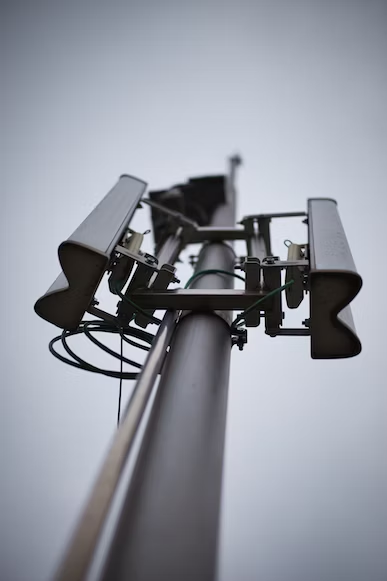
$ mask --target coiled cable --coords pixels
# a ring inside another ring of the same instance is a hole
[[[49,351],[59,360],[73,367],[115,378],[119,378],[131,380],[137,379],[139,372],[124,372],[100,368],[86,361],[75,353],[68,344],[68,339],[73,336],[83,334],[91,341],[101,349],[110,355],[121,360],[121,355],[94,337],[92,333],[99,332],[113,334],[119,334],[122,340],[127,342],[133,346],[148,351],[150,347],[141,344],[127,338],[127,335],[137,338],[151,345],[154,335],[142,330],[128,325],[122,328],[100,320],[93,321],[82,321],[78,328],[74,330],[65,330],[58,336],[53,338],[49,344]],[[124,362],[138,369],[142,369],[142,365],[137,362],[122,356],[122,362]],[[69,356],[67,357],[58,352],[54,347],[57,342],[61,342],[64,349]]]

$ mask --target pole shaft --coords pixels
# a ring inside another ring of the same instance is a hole
[[[170,581],[192,580],[213,581],[216,569],[218,532],[231,345],[228,313],[196,313],[185,314],[177,326],[162,375],[136,468],[121,516],[114,543],[107,560],[103,580],[159,581],[164,579]],[[232,248],[222,242],[204,245],[195,271],[211,268],[233,271],[236,257]],[[234,226],[235,217],[235,197],[233,187],[228,190],[228,202],[216,212],[212,225]],[[195,280],[191,287],[202,288],[229,288],[233,286],[233,278],[220,275],[206,275]]]

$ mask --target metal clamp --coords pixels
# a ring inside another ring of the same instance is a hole
[[[243,265],[243,269],[245,273],[245,287],[246,291],[256,291],[260,289],[261,285],[261,268],[259,259],[254,257],[247,257]],[[260,310],[253,310],[245,314],[245,327],[255,327],[259,326],[260,322]]]
[[[245,329],[239,329],[235,327],[233,328],[232,329],[231,334],[232,346],[237,345],[240,351],[242,351],[244,347],[245,344],[247,344],[247,330]]]
[[[169,264],[164,264],[159,271],[153,283],[151,282],[150,291],[158,291],[167,289],[171,282],[180,282],[175,276],[176,271],[175,267]],[[146,312],[150,316],[147,316],[141,313],[137,313],[135,317],[135,321],[137,325],[143,328],[146,328],[150,321],[150,317],[154,314],[155,310],[156,309],[152,309]]]
[[[271,309],[265,311],[265,325],[266,333],[272,336],[278,331],[284,318],[284,314],[282,310],[282,297],[281,293],[277,293],[270,299],[271,303]],[[272,291],[281,286],[281,272],[280,268],[263,268],[264,286],[266,291]]]

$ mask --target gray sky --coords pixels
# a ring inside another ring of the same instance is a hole
[[[311,361],[308,338],[268,338],[261,329],[251,330],[245,352],[233,351],[229,404],[219,573],[220,581],[365,581],[384,581],[387,577],[387,540],[386,375],[384,292],[387,282],[384,264],[387,166],[386,75],[387,5],[384,1],[150,2],[55,2],[14,0],[3,7],[6,47],[3,138],[5,173],[1,235],[6,271],[1,291],[3,308],[1,438],[2,469],[1,572],[6,581],[43,581],[53,573],[115,428],[118,382],[68,368],[50,356],[46,345],[56,330],[33,313],[33,304],[59,273],[56,250],[125,171],[143,178],[154,188],[163,188],[191,176],[224,171],[225,156],[238,150],[246,161],[239,175],[239,217],[253,212],[305,210],[307,197],[335,197],[364,287],[352,307],[364,351],[358,358],[340,361]],[[306,231],[297,221],[280,221],[273,229],[274,250],[285,256],[284,237],[304,243]],[[306,300],[301,309],[286,320],[289,325],[298,324],[307,314]],[[145,209],[136,219],[137,227],[145,229],[151,223]],[[78,341],[79,351],[94,360],[100,354]],[[189,277],[189,266],[178,266],[182,281]],[[97,295],[115,308],[106,292]]]

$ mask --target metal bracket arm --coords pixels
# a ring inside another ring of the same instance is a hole
[[[308,216],[306,212],[301,211],[299,212],[291,212],[277,213],[259,214],[249,215],[244,217],[243,220],[252,220],[267,219],[284,218],[299,217],[303,217]]]
[[[271,330],[270,330],[265,333],[272,337],[281,336],[310,336],[311,334],[310,329],[298,328],[279,328],[281,329]]]
[[[187,241],[191,244],[198,243],[202,243],[208,241],[215,242],[239,240],[245,240],[246,236],[245,228],[221,227],[223,228],[213,227],[197,227],[190,233],[190,237]]]
[[[269,257],[263,260],[260,266],[264,269],[282,268],[281,269],[292,267],[300,267],[305,268],[309,267],[309,262],[307,259],[287,261],[276,260],[275,258]],[[273,260],[273,262],[269,261]]]
[[[224,289],[212,289],[208,290],[202,289],[178,289],[176,290],[152,291],[134,291],[130,296],[132,302],[144,309],[165,309],[188,310],[203,311],[226,310],[243,310],[249,307],[259,299],[265,297],[269,292],[261,290],[251,291]],[[266,310],[270,309],[272,302],[272,297],[265,302],[261,310]]]

